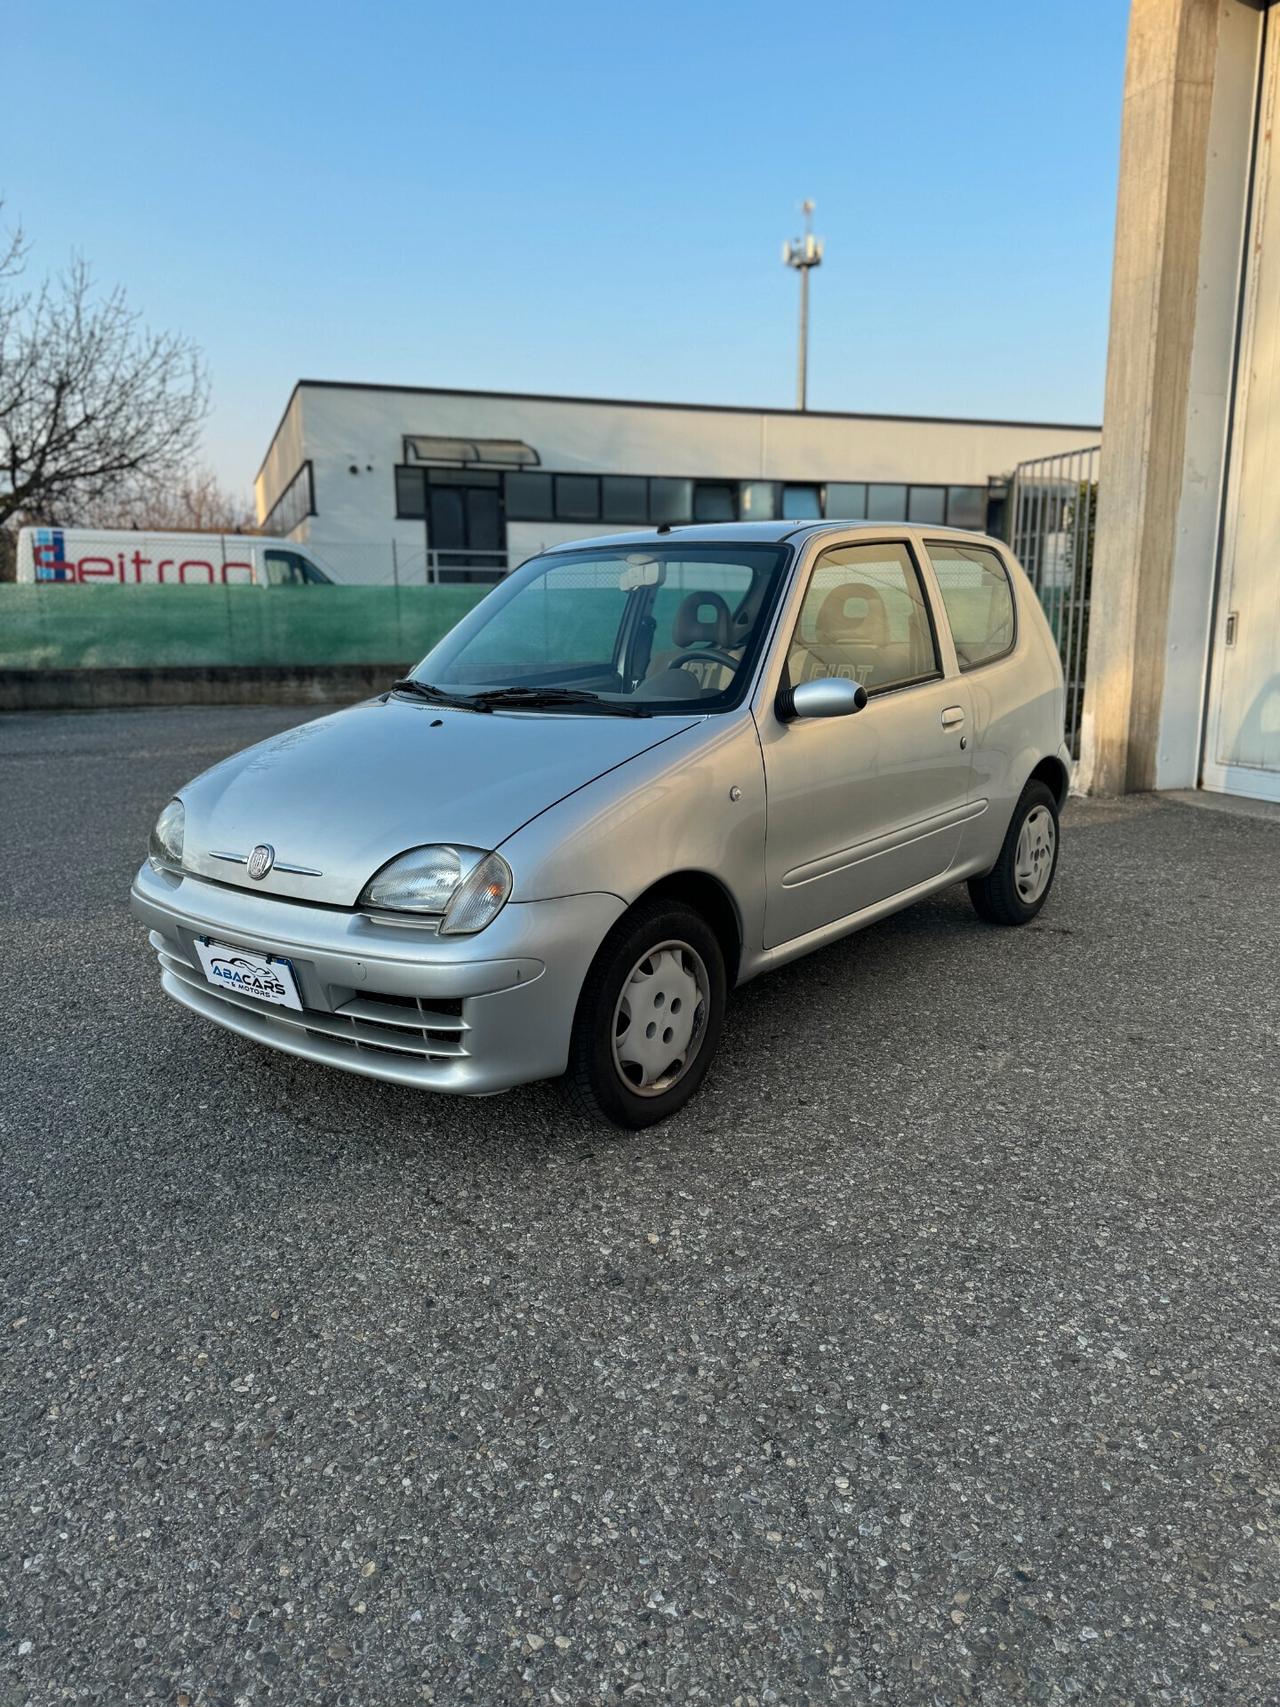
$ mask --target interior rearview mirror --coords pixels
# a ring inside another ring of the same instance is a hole
[[[861,710],[867,704],[867,692],[861,684],[844,678],[829,677],[800,683],[792,688],[784,688],[778,694],[777,713],[785,721],[804,718],[826,718],[846,716]]]

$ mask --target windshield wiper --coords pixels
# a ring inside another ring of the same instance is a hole
[[[477,707],[488,710],[510,706],[534,708],[557,706],[588,708],[611,715],[634,717],[645,717],[651,715],[647,708],[631,703],[610,700],[587,690],[556,687],[539,687],[529,686],[500,688],[477,693],[472,701]]]
[[[423,699],[433,704],[476,711],[488,712],[490,707],[469,696],[453,694],[426,682],[411,677],[397,680],[388,691],[410,695]]]

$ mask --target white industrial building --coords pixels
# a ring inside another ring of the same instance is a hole
[[[488,578],[549,545],[631,526],[698,521],[828,516],[1000,528],[1008,477],[1018,463],[1096,443],[1099,426],[724,407],[302,380],[296,385],[256,479],[257,514],[262,531],[307,543],[312,554],[345,581]]]

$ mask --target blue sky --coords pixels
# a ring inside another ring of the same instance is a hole
[[[188,332],[205,350],[214,384],[207,457],[226,482],[245,491],[298,376],[787,406],[793,404],[797,281],[780,262],[780,242],[799,228],[798,201],[813,196],[828,257],[813,281],[810,406],[1082,422],[1100,419],[1126,15],[1123,0],[1023,0],[737,4],[438,3],[145,5],[10,0],[0,192],[35,244],[32,266],[52,270],[78,250],[157,325]]]

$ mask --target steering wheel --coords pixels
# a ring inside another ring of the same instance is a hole
[[[704,648],[688,648],[680,652],[670,660],[666,667],[670,669],[678,669],[686,659],[692,662],[709,661],[720,662],[735,673],[742,661],[726,649],[712,646]]]

